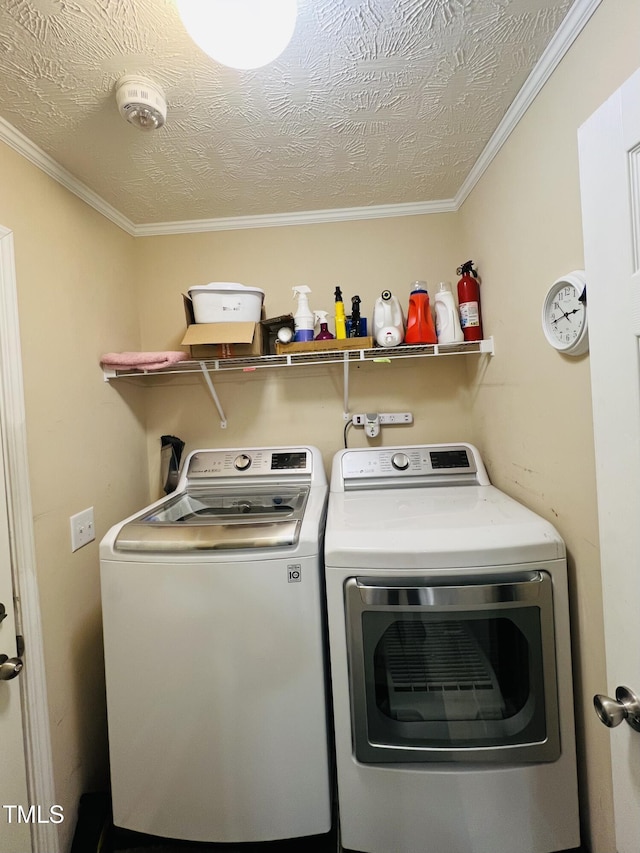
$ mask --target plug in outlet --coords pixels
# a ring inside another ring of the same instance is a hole
[[[94,520],[94,515],[93,506],[85,510],[70,517],[71,539],[72,553],[95,539]]]
[[[366,421],[365,422],[365,432],[368,437],[373,438],[378,437],[380,430],[380,421],[378,413],[365,414]]]
[[[403,413],[382,413],[377,415],[380,425],[405,425],[413,423],[413,418],[412,413],[407,412]],[[354,426],[363,427],[367,426],[367,419],[372,416],[365,414],[355,414],[352,418],[352,422]]]

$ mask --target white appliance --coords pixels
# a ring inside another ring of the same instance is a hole
[[[319,450],[309,447],[198,450],[186,457],[177,491],[110,529],[100,546],[109,741],[114,823],[119,827],[165,837],[219,843],[264,841],[327,833],[332,828],[324,648],[324,604],[322,574],[322,536],[326,514],[327,484]]]
[[[477,448],[464,444],[343,450],[334,457],[326,529],[325,558],[341,842],[347,850],[382,853],[547,853],[579,846],[579,831],[565,544],[553,526],[491,485]]]

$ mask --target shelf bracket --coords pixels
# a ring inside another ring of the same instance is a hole
[[[344,422],[348,421],[350,417],[349,410],[349,352],[345,350],[343,357],[343,412]]]
[[[204,361],[200,361],[200,366],[214,403],[221,419],[220,426],[222,429],[226,429],[227,425],[227,421],[218,396],[209,372]]]

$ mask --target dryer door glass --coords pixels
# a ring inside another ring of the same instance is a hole
[[[346,589],[350,631],[352,707],[356,759],[364,762],[433,761],[553,761],[559,756],[559,744],[551,577],[542,571],[505,582],[481,583],[476,579],[460,586],[384,586],[384,582],[350,579]]]

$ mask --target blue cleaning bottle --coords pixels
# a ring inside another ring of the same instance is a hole
[[[294,297],[298,299],[298,305],[294,317],[294,329],[295,327],[294,341],[299,342],[309,341],[313,340],[315,323],[314,315],[309,306],[307,294],[311,292],[310,288],[305,285],[302,285],[293,287]]]

